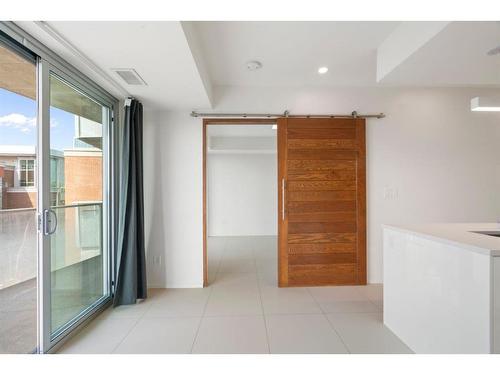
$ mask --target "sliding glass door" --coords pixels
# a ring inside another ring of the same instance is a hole
[[[49,127],[50,153],[45,176],[49,183],[49,188],[46,192],[50,205],[47,215],[54,225],[48,230],[50,238],[50,331],[52,340],[83,315],[110,297],[109,278],[109,255],[107,218],[109,214],[104,200],[109,185],[107,180],[106,165],[109,158],[108,141],[110,109],[100,104],[74,87],[51,70],[49,80],[50,100]]]
[[[0,42],[0,353],[26,353],[36,351],[37,345],[37,218],[38,182],[36,178],[37,156],[36,150],[37,138],[36,59]]]
[[[64,61],[60,59],[12,24],[0,22],[0,353],[49,352],[80,324],[94,315],[112,300],[112,258],[114,242],[113,175],[113,135],[115,99]],[[24,42],[30,39],[30,50],[14,39]],[[12,33],[12,38],[5,34],[5,30]]]
[[[40,348],[45,352],[52,348],[79,324],[109,302],[111,297],[111,251],[112,247],[111,206],[111,141],[112,107],[104,103],[80,86],[78,82],[65,72],[44,59],[38,60],[39,91],[39,120],[40,169],[38,173],[41,184],[41,199],[39,205],[41,216],[41,229],[39,233],[40,255],[39,269],[40,279]]]

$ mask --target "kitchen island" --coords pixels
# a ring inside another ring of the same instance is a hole
[[[500,225],[496,223],[436,223],[399,226],[384,225],[384,323],[416,353],[500,353]]]

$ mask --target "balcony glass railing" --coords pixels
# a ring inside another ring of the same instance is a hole
[[[36,213],[35,209],[12,209],[8,210],[0,210],[0,353],[28,353],[36,349],[37,341],[37,298],[36,281],[37,259],[37,236]]]
[[[51,237],[51,282],[52,330],[54,334],[62,327],[99,300],[104,295],[103,273],[102,203],[97,202],[51,207],[57,217],[58,223],[56,231]]]
[[[103,281],[103,265],[102,202],[92,202],[65,206],[52,207],[57,216],[58,222],[57,230],[51,237],[51,282],[52,332],[56,332],[61,327],[101,298],[104,292]],[[15,209],[11,210],[0,210],[0,353],[17,353],[28,352],[36,348],[36,306],[37,300],[36,285],[37,263],[37,222],[35,209]]]
[[[36,276],[37,262],[37,242],[36,209],[24,209],[0,210],[0,291],[12,286],[34,278]]]

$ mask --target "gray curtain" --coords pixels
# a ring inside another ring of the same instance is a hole
[[[133,98],[125,108],[125,110],[121,141],[121,168],[119,206],[119,218],[117,240],[116,269],[116,281],[113,305],[135,304],[138,299],[143,299],[147,297],[144,230],[143,168],[143,115],[142,104]]]

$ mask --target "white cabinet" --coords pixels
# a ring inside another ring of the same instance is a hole
[[[485,249],[474,249],[470,242],[463,245],[448,238],[450,231],[443,239],[423,233],[394,227],[384,227],[384,323],[416,353],[500,353],[500,258]]]

